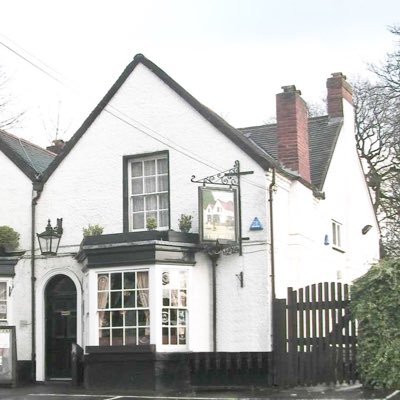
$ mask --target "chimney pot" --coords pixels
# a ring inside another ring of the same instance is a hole
[[[296,86],[294,85],[286,85],[288,86],[283,86],[280,88],[284,90],[282,91],[285,93],[296,93],[300,95],[301,95],[301,91],[296,89]]]
[[[347,82],[346,77],[343,73],[339,72],[331,73],[331,77],[327,79],[326,85],[328,90],[327,97],[328,114],[330,118],[340,117],[344,117],[343,104],[343,100],[345,100],[352,105],[352,89],[351,85]]]

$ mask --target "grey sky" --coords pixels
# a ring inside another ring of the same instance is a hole
[[[102,97],[136,53],[142,53],[158,65],[197,98],[237,127],[262,124],[275,114],[274,98],[282,85],[296,84],[307,101],[318,102],[325,94],[325,82],[330,73],[340,71],[351,77],[367,75],[366,63],[383,60],[385,53],[393,48],[395,38],[386,30],[389,25],[400,24],[400,4],[398,0],[365,1],[296,0],[151,0],[109,1],[79,0],[1,0],[2,23],[0,29],[0,40],[62,80],[64,85],[57,83],[0,45],[0,64],[11,77],[7,87],[14,100],[14,107],[25,110],[25,116],[19,127],[10,131],[42,145],[47,145],[54,136],[59,113],[61,136],[68,139],[95,105]]]

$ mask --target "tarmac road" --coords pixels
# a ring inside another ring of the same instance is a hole
[[[400,391],[377,391],[365,390],[359,385],[349,385],[306,387],[286,389],[281,389],[235,390],[203,390],[191,393],[162,393],[148,392],[128,393],[121,390],[121,393],[101,391],[89,391],[83,388],[76,388],[64,383],[62,384],[59,383],[55,384],[35,385],[15,388],[5,387],[0,387],[0,399],[3,400],[176,400],[250,400],[282,399],[295,400],[323,399],[330,400],[400,400]]]

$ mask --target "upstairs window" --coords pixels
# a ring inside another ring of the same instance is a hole
[[[338,249],[342,249],[342,224],[334,220],[332,220],[332,243],[333,247]]]
[[[147,229],[148,221],[155,222],[156,229],[168,229],[169,225],[169,174],[167,152],[147,157],[131,158],[128,163],[128,186],[129,208],[129,230],[131,231]]]

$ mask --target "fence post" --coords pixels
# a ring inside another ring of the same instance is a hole
[[[273,313],[273,381],[275,385],[282,386],[286,384],[287,370],[287,362],[286,364],[287,356],[286,351],[287,335],[286,328],[287,324],[286,319],[286,299],[275,299],[273,305],[274,308]]]

